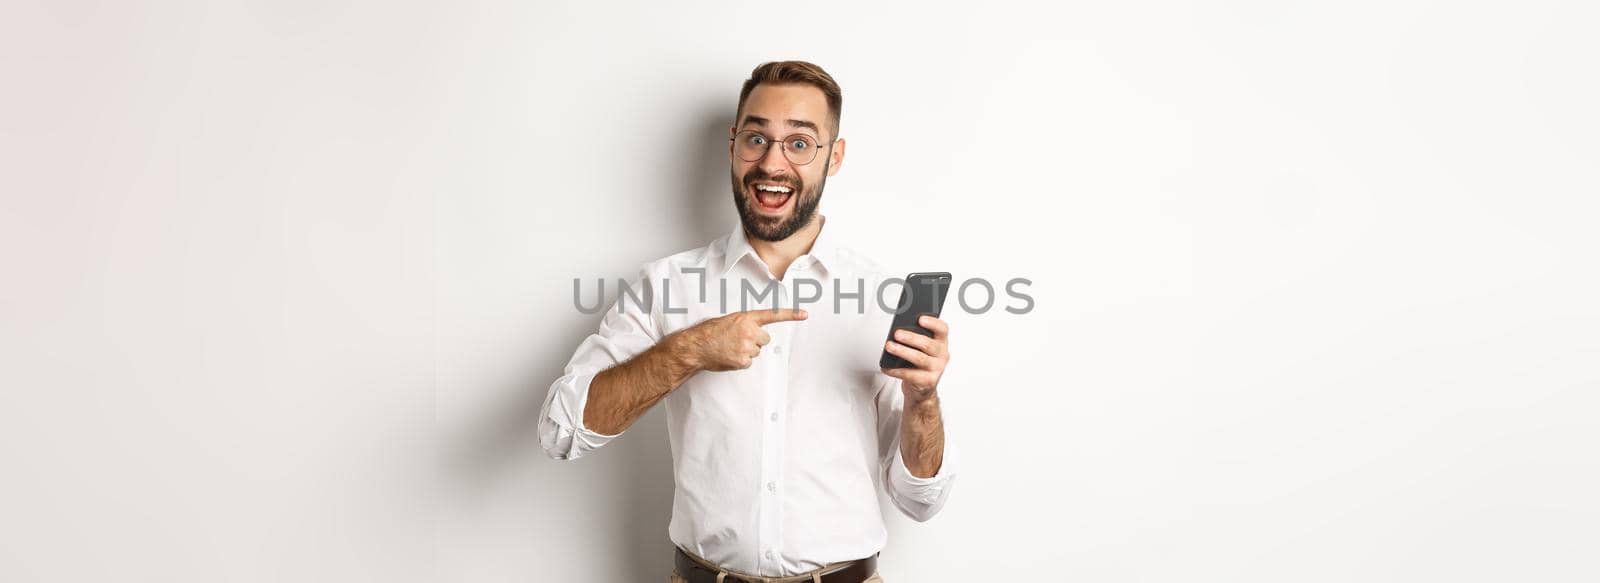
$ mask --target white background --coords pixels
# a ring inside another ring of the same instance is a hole
[[[934,581],[1425,581],[1596,580],[1599,531],[1600,298],[1596,4],[1583,2],[1097,3],[1052,9],[983,2],[940,7],[725,3],[719,6],[455,2],[8,2],[0,15],[0,581],[665,581],[671,466],[658,409],[597,455],[570,463],[546,459],[534,430],[540,402],[574,347],[599,321],[572,308],[572,278],[624,278],[646,260],[703,244],[732,227],[725,140],[740,80],[761,60],[801,57],[824,65],[844,86],[848,158],[822,206],[857,247],[887,264],[977,277],[1034,279],[1031,315],[951,313],[955,357],[941,392],[966,463],[947,508],[927,524],[894,513],[881,569],[891,583]]]

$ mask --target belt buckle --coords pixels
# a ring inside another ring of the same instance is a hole
[[[772,583],[786,579],[791,577],[765,577],[759,576],[752,578],[748,578],[729,573],[725,582],[730,579],[736,583]]]

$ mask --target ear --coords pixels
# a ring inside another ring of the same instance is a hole
[[[836,140],[830,154],[830,162],[827,174],[829,177],[836,175],[843,163],[845,155],[846,143],[844,139],[841,138]]]
[[[728,151],[730,162],[734,160],[735,156],[734,151],[735,145],[734,141],[737,136],[737,126],[729,126],[729,142]]]

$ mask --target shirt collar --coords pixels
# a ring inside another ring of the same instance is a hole
[[[815,264],[827,269],[836,259],[838,249],[831,229],[826,226],[830,220],[821,216],[822,226],[809,252],[801,257],[810,257]],[[742,258],[749,255],[759,260],[759,256],[749,243],[742,223],[736,222],[734,229],[727,237],[725,247],[724,272],[729,271]]]

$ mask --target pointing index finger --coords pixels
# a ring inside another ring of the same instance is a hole
[[[783,308],[775,310],[767,309],[752,310],[748,312],[755,320],[758,325],[765,325],[778,322],[805,320],[809,315],[803,310]]]

